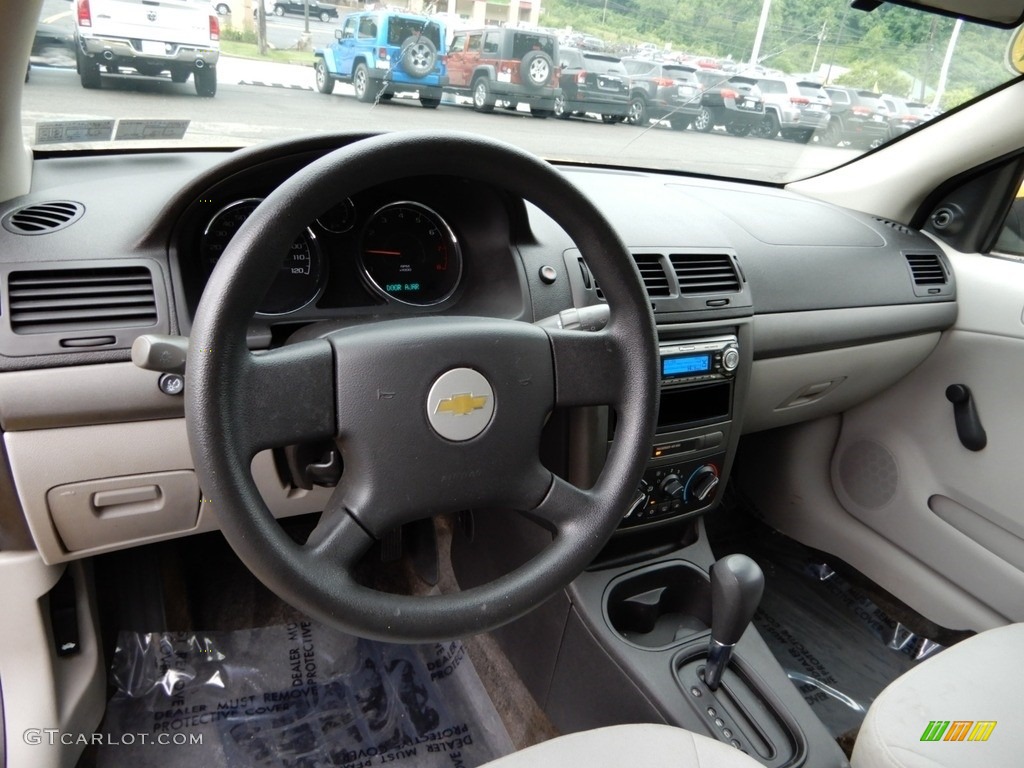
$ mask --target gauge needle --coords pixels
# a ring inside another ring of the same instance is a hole
[[[367,249],[366,253],[381,255],[400,256],[402,252],[391,250],[371,249]]]

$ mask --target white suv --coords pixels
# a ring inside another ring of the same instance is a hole
[[[765,106],[765,121],[755,133],[766,138],[780,137],[804,143],[810,142],[815,132],[824,130],[829,125],[831,101],[827,94],[819,83],[780,77],[762,77],[758,79]]]

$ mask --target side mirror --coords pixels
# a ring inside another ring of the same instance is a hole
[[[339,41],[343,39],[343,33],[342,29],[338,28],[337,27],[334,31],[334,35],[337,41],[338,39]]]

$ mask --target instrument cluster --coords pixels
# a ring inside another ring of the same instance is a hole
[[[259,306],[259,315],[274,317],[293,314],[316,303],[331,287],[331,269],[350,272],[341,282],[349,283],[355,275],[370,300],[362,303],[389,303],[417,307],[430,307],[444,303],[456,293],[462,282],[464,266],[461,244],[452,227],[436,209],[415,200],[376,200],[374,195],[365,195],[355,200],[348,198],[331,206],[297,234],[288,252],[283,254],[280,272]],[[205,222],[199,244],[202,271],[208,278],[228,244],[248,217],[258,212],[262,197],[245,197],[222,204]],[[348,285],[346,293],[351,297],[353,285]]]

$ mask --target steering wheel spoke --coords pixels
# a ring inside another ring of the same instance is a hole
[[[335,408],[333,359],[331,345],[326,340],[311,340],[263,353],[251,355],[235,390],[235,417],[245,449],[252,455],[262,449],[294,444],[332,437],[337,433],[337,421]]]
[[[375,541],[374,537],[363,528],[344,507],[340,493],[336,491],[331,497],[316,526],[307,539],[302,551],[311,562],[313,567],[339,569],[346,574],[350,574],[360,559]]]
[[[539,503],[524,513],[545,527],[552,528],[561,534],[578,523],[594,510],[595,497],[588,491],[580,488],[555,475],[551,475],[551,482],[547,492]]]
[[[570,330],[548,330],[552,346],[555,375],[555,400],[558,407],[593,405],[611,405],[619,402],[622,396],[625,377],[624,370],[631,362],[623,353],[618,338],[608,330],[593,332]]]

